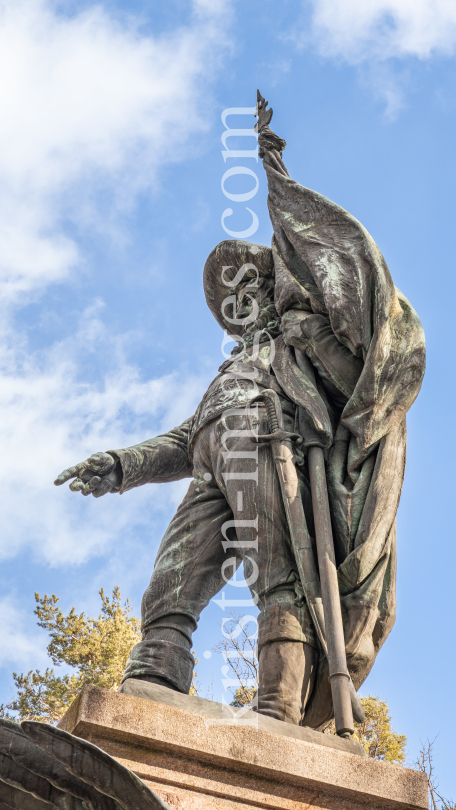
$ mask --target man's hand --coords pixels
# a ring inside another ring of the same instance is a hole
[[[95,497],[100,497],[106,493],[118,491],[121,485],[122,473],[120,462],[109,453],[99,452],[94,454],[85,461],[63,471],[54,482],[57,487],[71,479],[76,478],[70,485],[70,489],[75,492],[80,491],[85,497],[91,493]]]
[[[281,325],[283,337],[287,345],[293,346],[304,351],[307,344],[307,334],[308,324],[312,317],[315,317],[311,313],[300,310],[290,310],[285,313],[281,320]]]

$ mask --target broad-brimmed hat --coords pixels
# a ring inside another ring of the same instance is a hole
[[[272,251],[269,247],[239,240],[224,240],[215,247],[206,260],[203,276],[203,284],[207,303],[218,324],[231,335],[241,335],[244,330],[244,325],[230,323],[225,316],[233,316],[233,296],[237,296],[239,289],[257,278],[274,278],[274,268]],[[252,285],[252,296],[256,288]],[[240,279],[235,281],[237,273]],[[231,297],[231,301],[225,301]]]

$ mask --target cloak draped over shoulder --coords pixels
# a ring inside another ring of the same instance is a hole
[[[396,516],[404,476],[406,447],[405,415],[419,392],[425,368],[425,346],[423,329],[414,308],[393,284],[386,262],[371,236],[355,218],[333,202],[293,181],[285,168],[273,133],[265,126],[258,137],[268,181],[268,207],[274,231],[272,251],[274,265],[276,308],[281,316],[295,311],[322,316],[336,354],[348,349],[359,368],[351,385],[335,380],[334,390],[342,391],[342,404],[321,389],[318,362],[308,353],[318,372],[313,401],[319,400],[318,420],[312,413],[313,424],[323,438],[322,443],[326,448],[328,488],[339,577],[348,665],[356,688],[366,679],[379,650],[395,622]],[[324,726],[332,715],[332,706],[326,659],[321,658],[315,688],[305,713],[304,724],[317,728]],[[283,344],[273,368],[284,390],[304,411],[307,405],[300,392],[299,371],[292,348]],[[309,401],[308,382],[305,395]]]

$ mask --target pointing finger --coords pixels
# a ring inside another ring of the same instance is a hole
[[[79,475],[85,467],[85,462],[76,465],[65,470],[58,476],[54,482],[55,486],[59,486],[71,479]]]

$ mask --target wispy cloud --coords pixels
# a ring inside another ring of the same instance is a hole
[[[353,64],[374,58],[380,60],[413,56],[423,60],[437,54],[452,55],[456,46],[456,6],[453,0],[371,0],[362,4],[356,0],[312,0],[313,11],[312,30],[320,51],[325,56],[340,57]]]
[[[298,34],[293,34],[293,38],[302,46],[315,48],[321,56],[362,67],[362,80],[374,94],[385,102],[388,117],[394,118],[403,104],[405,76],[404,72],[397,68],[397,61],[413,58],[419,60],[425,60],[438,55],[449,56],[454,54],[456,47],[456,4],[451,0],[370,0],[364,3],[357,0],[306,0],[305,8],[310,11],[310,18]]]
[[[11,299],[65,277],[80,259],[80,249],[62,225],[64,219],[77,224],[86,211],[84,225],[88,227],[87,209],[98,189],[108,190],[113,197],[113,206],[128,207],[139,190],[156,183],[158,167],[186,156],[186,146],[194,135],[207,127],[206,107],[210,83],[227,42],[229,2],[194,0],[192,22],[169,33],[143,36],[133,20],[122,24],[99,5],[69,17],[59,14],[51,0],[4,0],[0,1],[0,257],[0,278],[3,298]]]
[[[10,664],[28,669],[42,666],[49,662],[45,651],[46,641],[41,633],[35,629],[31,634],[29,617],[12,596],[0,598],[0,613],[2,620],[0,627],[0,667]]]
[[[4,349],[0,364],[0,443],[2,447],[2,464],[0,468],[0,488],[2,492],[0,558],[8,558],[27,548],[41,561],[55,564],[80,563],[122,542],[122,538],[134,527],[151,520],[151,509],[170,509],[174,504],[176,487],[172,485],[163,488],[147,487],[136,497],[108,495],[101,499],[85,498],[64,488],[55,488],[51,482],[61,470],[84,459],[93,452],[124,447],[168,430],[192,414],[209,380],[203,376],[172,373],[150,380],[141,379],[139,370],[123,361],[121,351],[109,374],[95,381],[82,380],[79,372],[81,353],[87,350],[81,336],[96,334],[100,345],[119,346],[122,338],[111,339],[96,313],[82,319],[80,332],[44,352],[34,353],[16,347]]]
[[[211,86],[228,40],[230,0],[192,0],[189,22],[167,33],[145,35],[132,17],[117,20],[107,7],[93,6],[67,17],[53,0],[0,0],[0,298],[4,311],[19,307],[51,284],[64,281],[71,271],[85,263],[77,232],[91,228],[99,190],[108,193],[115,215],[134,204],[137,195],[158,182],[163,165],[186,158],[193,137],[207,128]],[[55,488],[51,483],[60,470],[98,450],[125,446],[173,427],[193,412],[207,381],[197,374],[169,373],[157,379],[143,380],[138,368],[124,361],[122,334],[107,334],[96,304],[81,316],[80,334],[37,351],[27,341],[26,334],[8,327],[8,316],[3,317],[0,338],[0,440],[2,445],[0,558],[11,557],[27,548],[40,561],[56,564],[81,563],[119,543],[136,525],[151,520],[153,511],[169,508],[182,493],[182,483],[120,496],[106,496],[98,501]],[[98,377],[86,371],[87,347],[109,345],[109,373]]]

